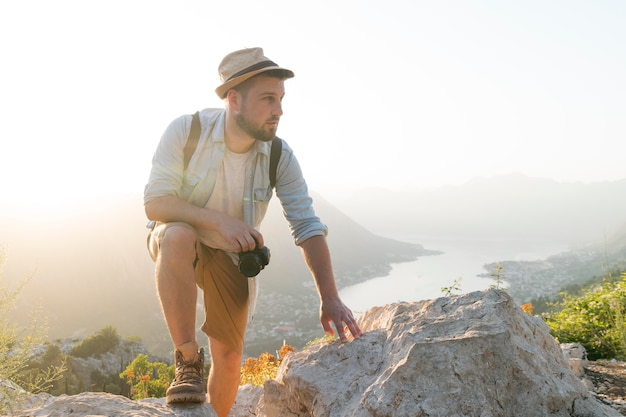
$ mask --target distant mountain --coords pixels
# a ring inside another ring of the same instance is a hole
[[[618,181],[590,183],[566,183],[517,175],[507,175],[490,178],[478,178],[458,186],[448,186],[422,191],[392,191],[381,189],[364,189],[347,191],[343,198],[335,198],[334,203],[343,212],[375,233],[396,236],[429,236],[465,238],[474,236],[523,239],[543,239],[570,244],[586,244],[592,241],[599,241],[612,234],[626,224],[626,179]]]
[[[118,195],[54,213],[43,210],[22,210],[17,212],[4,208],[0,220],[1,242],[6,244],[8,262],[2,276],[9,278],[14,284],[26,275],[33,275],[19,299],[17,314],[21,321],[27,319],[26,314],[39,304],[48,317],[51,338],[79,337],[91,334],[109,325],[113,326],[123,335],[137,335],[143,338],[150,351],[162,355],[170,354],[171,346],[162,318],[154,284],[154,265],[146,250],[146,220],[140,195]],[[304,320],[297,330],[321,333],[321,327],[317,321],[319,307],[312,282],[299,250],[293,243],[278,204],[272,203],[262,230],[272,254],[270,263],[260,276],[262,296],[268,294],[264,311],[260,311],[254,325],[275,327],[284,321],[293,320],[295,307],[299,309],[298,316]],[[332,251],[338,284],[342,287],[388,273],[392,262],[408,261],[430,253],[419,245],[397,241],[372,234],[318,196],[314,196],[318,215],[328,224],[331,231],[328,240]]]

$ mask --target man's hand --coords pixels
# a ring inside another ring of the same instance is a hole
[[[323,301],[320,310],[320,320],[325,332],[333,337],[335,333],[331,324],[332,323],[337,331],[337,335],[343,343],[347,342],[348,338],[346,334],[346,327],[355,339],[359,338],[362,334],[361,330],[358,325],[350,309],[338,298],[328,301]]]
[[[262,234],[258,231],[240,220],[219,212],[219,219],[215,223],[218,232],[232,248],[233,251],[238,252],[247,252],[264,246],[264,242]]]

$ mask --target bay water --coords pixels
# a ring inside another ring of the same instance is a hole
[[[495,262],[508,260],[523,261],[541,260],[567,250],[566,243],[512,239],[450,238],[402,236],[387,236],[400,241],[422,244],[425,249],[441,251],[439,255],[421,256],[415,261],[392,264],[392,269],[387,276],[374,278],[364,282],[344,288],[340,292],[341,299],[356,313],[361,313],[372,307],[403,301],[409,302],[440,297],[445,295],[443,288],[455,285],[460,289],[453,294],[465,293],[488,288],[497,282],[492,278],[478,276],[482,274],[489,274],[484,265]]]

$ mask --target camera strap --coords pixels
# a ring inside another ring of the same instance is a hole
[[[200,134],[201,128],[199,117],[199,111],[193,114],[192,119],[191,128],[183,151],[184,161],[184,171],[186,171],[189,163],[199,141]]]
[[[270,155],[270,170],[269,174],[270,178],[270,184],[273,189],[276,185],[276,180],[277,166],[281,155],[282,149],[282,139],[275,137],[272,141]]]
[[[184,170],[186,170],[199,141],[201,126],[199,116],[199,111],[193,114],[190,132],[183,151],[184,163]],[[270,155],[270,170],[269,174],[271,187],[274,188],[276,184],[276,177],[277,167],[282,150],[282,139],[277,137],[272,141]]]

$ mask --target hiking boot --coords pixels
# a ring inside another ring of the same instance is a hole
[[[183,403],[190,402],[192,403],[205,402],[206,398],[204,378],[204,349],[202,348],[198,353],[196,359],[192,361],[185,361],[181,352],[176,349],[175,356],[176,362],[175,377],[166,392],[166,403]]]

